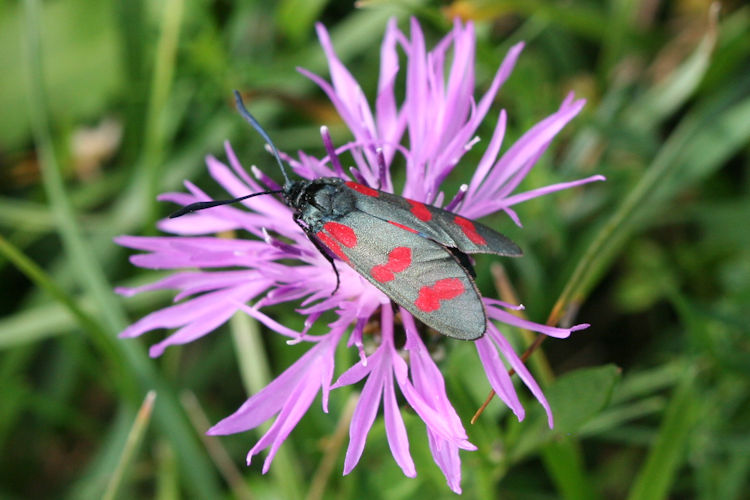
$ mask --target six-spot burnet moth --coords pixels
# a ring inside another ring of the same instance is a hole
[[[275,146],[266,132],[244,106],[239,92],[235,91],[236,105],[241,115],[253,126],[269,145],[285,179],[282,190],[254,193],[234,199],[192,203],[171,214],[171,219],[199,210],[240,201],[263,194],[281,194],[286,204],[293,209],[293,218],[324,257],[331,263],[337,279],[336,292],[339,280],[334,257],[348,264],[396,303],[404,308],[426,325],[445,335],[464,340],[475,340],[485,333],[487,320],[485,308],[474,280],[475,275],[468,254],[483,253],[517,257],[522,254],[520,248],[508,238],[486,226],[442,209],[336,177],[327,177],[310,180],[290,180]]]

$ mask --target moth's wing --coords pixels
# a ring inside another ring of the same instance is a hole
[[[400,225],[408,230],[412,230],[445,246],[456,248],[465,254],[487,253],[505,256],[522,256],[522,250],[510,239],[485,225],[465,218],[440,208],[428,205],[392,194],[376,190],[348,181],[345,185],[350,188],[354,197],[356,208],[372,216]]]
[[[433,216],[434,223],[440,226],[451,238],[455,243],[456,248],[467,254],[480,253],[490,253],[503,256],[520,257],[523,253],[520,247],[509,238],[485,225],[434,206],[425,206]]]
[[[381,219],[373,217],[355,210],[333,221],[325,222],[316,234],[317,238],[370,282],[425,324],[448,336],[464,340],[473,340],[482,336],[486,329],[486,312],[479,293],[473,280],[450,251],[436,242]]]

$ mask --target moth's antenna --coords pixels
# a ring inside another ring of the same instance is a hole
[[[218,206],[236,203],[252,197],[267,194],[276,194],[285,192],[283,189],[255,193],[231,199],[197,202],[185,206],[169,215],[170,219],[179,217],[194,212]],[[274,156],[280,168],[285,179],[285,185],[289,185],[290,181],[284,167],[277,149],[267,133],[245,107],[240,93],[236,90],[234,90],[236,105],[242,117],[246,119],[271,147]]]
[[[275,145],[266,132],[254,117],[250,113],[246,108],[240,94],[237,90],[234,90],[236,105],[239,112],[263,138],[270,146],[273,154],[281,170],[285,180],[285,186],[291,183],[284,167],[278,151]]]
[[[261,195],[283,193],[283,190],[276,190],[272,191],[269,191],[254,193],[240,197],[231,199],[198,202],[187,205],[167,216],[171,219],[175,218],[197,211],[218,206],[236,203],[252,197]]]

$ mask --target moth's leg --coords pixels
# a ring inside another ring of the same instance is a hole
[[[335,294],[339,288],[340,284],[340,276],[335,264],[333,257],[330,254],[326,246],[322,243],[320,241],[310,229],[300,221],[298,214],[294,214],[293,219],[296,224],[301,227],[310,240],[318,250],[331,265],[336,277],[336,285],[331,295]]]

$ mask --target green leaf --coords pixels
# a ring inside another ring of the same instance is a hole
[[[593,417],[601,412],[609,402],[614,388],[620,378],[621,370],[612,364],[600,367],[581,369],[560,377],[552,386],[544,391],[552,409],[555,420],[555,432],[561,434],[574,433]]]
[[[328,0],[284,0],[278,3],[277,18],[279,28],[294,44],[298,44],[308,36],[313,24],[328,2]]]
[[[554,421],[554,428],[549,430],[546,413],[538,406],[532,407],[526,422],[521,423],[522,430],[516,443],[509,443],[511,464],[531,453],[539,447],[560,435],[573,434],[605,408],[610,401],[613,390],[620,378],[620,369],[613,365],[606,365],[601,367],[581,369],[562,376],[544,391],[553,413]]]
[[[592,481],[585,473],[585,467],[583,461],[583,455],[578,444],[571,438],[562,438],[551,442],[544,446],[541,451],[541,456],[546,468],[556,485],[561,498],[576,500],[594,499],[598,497],[594,490]]]
[[[667,498],[677,471],[686,458],[686,446],[698,416],[699,405],[697,404],[694,383],[696,373],[694,369],[688,368],[683,376],[683,380],[676,390],[667,409],[655,443],[651,448],[645,463],[639,472],[635,482],[628,496],[629,500],[641,500]]]
[[[718,31],[716,26],[719,4],[714,4],[711,8],[709,25],[704,36],[692,54],[662,81],[653,86],[639,99],[631,104],[626,119],[635,130],[652,128],[676,111],[696,90],[708,70],[715,45]]]
[[[154,391],[149,391],[146,395],[142,404],[138,412],[125,442],[117,465],[110,475],[108,484],[102,498],[106,500],[113,500],[115,499],[124,479],[125,473],[134,460],[136,453],[142,442],[149,423],[150,423],[156,394]]]

